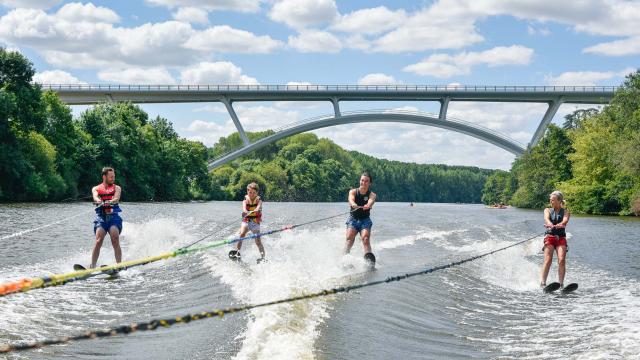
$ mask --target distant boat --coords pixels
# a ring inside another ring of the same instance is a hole
[[[486,206],[486,208],[495,209],[507,209],[508,207],[507,205],[501,204],[493,204],[495,205]]]

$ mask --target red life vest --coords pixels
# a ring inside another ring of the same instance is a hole
[[[102,182],[97,188],[98,195],[102,201],[107,201],[112,200],[115,195],[116,188],[115,183],[107,186]],[[102,213],[106,215],[113,213],[113,207],[110,205],[104,205],[102,208]]]
[[[252,221],[257,223],[260,224],[261,222],[261,211],[256,211],[258,212],[253,212],[248,214],[248,215],[243,218],[243,222],[248,222]],[[247,211],[251,211],[255,210],[260,200],[260,197],[258,196],[254,199],[255,203],[252,203],[249,197],[245,196],[246,205]]]

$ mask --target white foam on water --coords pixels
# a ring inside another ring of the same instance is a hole
[[[353,275],[367,270],[362,254],[362,248],[357,237],[352,254],[343,256],[345,230],[340,228],[314,230],[298,229],[294,231],[267,236],[262,239],[268,262],[257,265],[254,260],[259,256],[253,240],[245,241],[241,252],[243,263],[230,262],[226,257],[227,248],[224,255],[208,254],[206,261],[215,276],[219,276],[222,282],[229,285],[234,296],[245,304],[253,304],[296,296],[344,285],[354,281]],[[328,317],[334,297],[321,297],[311,300],[307,300],[254,309],[247,316],[247,328],[238,338],[242,343],[236,359],[314,359],[314,344],[320,333],[319,327]],[[439,232],[419,232],[413,235],[392,239],[372,244],[376,252],[412,244],[419,239],[447,235]]]
[[[541,251],[543,240],[542,235],[525,243],[488,256],[465,265],[467,277],[471,280],[478,278],[497,287],[492,289],[481,284],[488,297],[484,300],[474,300],[475,306],[482,307],[485,311],[475,311],[475,317],[482,322],[489,318],[497,317],[504,330],[495,331],[500,337],[471,337],[470,340],[494,343],[496,348],[508,358],[514,357],[533,359],[538,358],[607,359],[618,358],[623,359],[640,358],[640,284],[637,280],[625,278],[603,271],[595,271],[590,267],[571,260],[567,265],[566,282],[578,282],[581,286],[574,295],[563,296],[542,294],[539,289],[539,276],[543,255]],[[495,237],[489,231],[489,239],[477,240],[470,237],[460,239],[461,245],[441,243],[441,246],[458,254],[453,258],[462,258],[488,252],[512,244],[526,238],[515,238],[511,241]],[[554,262],[550,270],[547,283],[557,280],[557,261],[554,255]],[[507,292],[495,292],[496,288],[507,288]],[[466,285],[473,287],[473,282]]]
[[[403,246],[407,246],[415,244],[418,240],[427,240],[431,241],[438,240],[440,241],[445,240],[451,235],[461,232],[459,230],[445,231],[431,230],[427,230],[423,229],[413,234],[400,237],[392,239],[382,241],[378,243],[373,243],[372,246],[376,249],[391,249]]]
[[[0,343],[19,340],[38,340],[47,337],[74,334],[80,329],[93,328],[110,325],[115,321],[130,314],[130,310],[122,310],[122,294],[157,281],[152,277],[146,280],[138,274],[140,268],[135,268],[120,273],[120,277],[127,280],[115,282],[103,281],[104,275],[45,289],[35,289],[25,293],[11,294],[0,298],[0,313],[2,317],[0,324]],[[121,242],[123,249],[123,261],[156,255],[174,249],[177,243],[193,241],[177,220],[165,219],[155,219],[139,224],[125,222]],[[38,263],[4,268],[0,277],[0,283],[26,278],[40,277],[48,275],[73,272],[72,264],[87,264],[90,260],[94,241],[87,241],[84,248],[73,251],[67,256]],[[104,241],[99,260],[99,264],[114,264],[115,260],[108,235]],[[162,266],[160,261],[156,266]]]

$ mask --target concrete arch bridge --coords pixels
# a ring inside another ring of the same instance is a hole
[[[57,92],[62,101],[70,105],[96,104],[107,101],[130,101],[136,103],[172,103],[219,102],[224,104],[243,142],[242,147],[211,162],[208,167],[214,168],[284,137],[307,131],[344,124],[367,122],[387,122],[410,123],[437,127],[466,134],[490,143],[518,155],[524,152],[526,148],[537,144],[559,108],[563,104],[608,104],[613,97],[616,87],[606,86],[510,86],[414,85],[198,85],[71,85],[42,84],[43,89]],[[502,102],[543,103],[549,105],[530,142],[525,146],[503,134],[479,125],[447,116],[448,104],[453,101],[466,102]],[[251,143],[233,107],[235,102],[262,102],[266,101],[327,101],[332,103],[334,111],[331,115],[304,120],[275,130],[275,134]],[[440,107],[438,115],[416,112],[406,112],[397,110],[345,112],[340,112],[340,101],[405,101],[438,102]]]

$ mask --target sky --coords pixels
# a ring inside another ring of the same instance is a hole
[[[385,1],[367,0],[128,0],[77,2],[54,0],[0,0],[0,46],[23,53],[32,61],[37,72],[33,81],[45,84],[243,84],[478,85],[618,85],[640,65],[640,1],[604,0],[561,1],[539,0],[502,1],[494,0]],[[488,143],[456,132],[420,125],[389,123],[366,123],[337,126],[313,131],[348,149],[391,160],[508,169],[515,155]],[[523,104],[450,102],[448,115],[493,129],[527,145],[546,109],[547,104]],[[179,135],[212,146],[219,138],[237,131],[223,105],[216,103],[140,105],[153,117],[159,115],[171,121]],[[275,102],[235,103],[234,107],[246,131],[256,131],[281,127],[297,121],[332,113],[331,103]],[[438,113],[437,102],[342,102],[341,111],[381,109]],[[562,123],[564,116],[580,107],[568,103],[560,108],[553,122]],[[87,107],[76,106],[73,113],[78,116]]]

